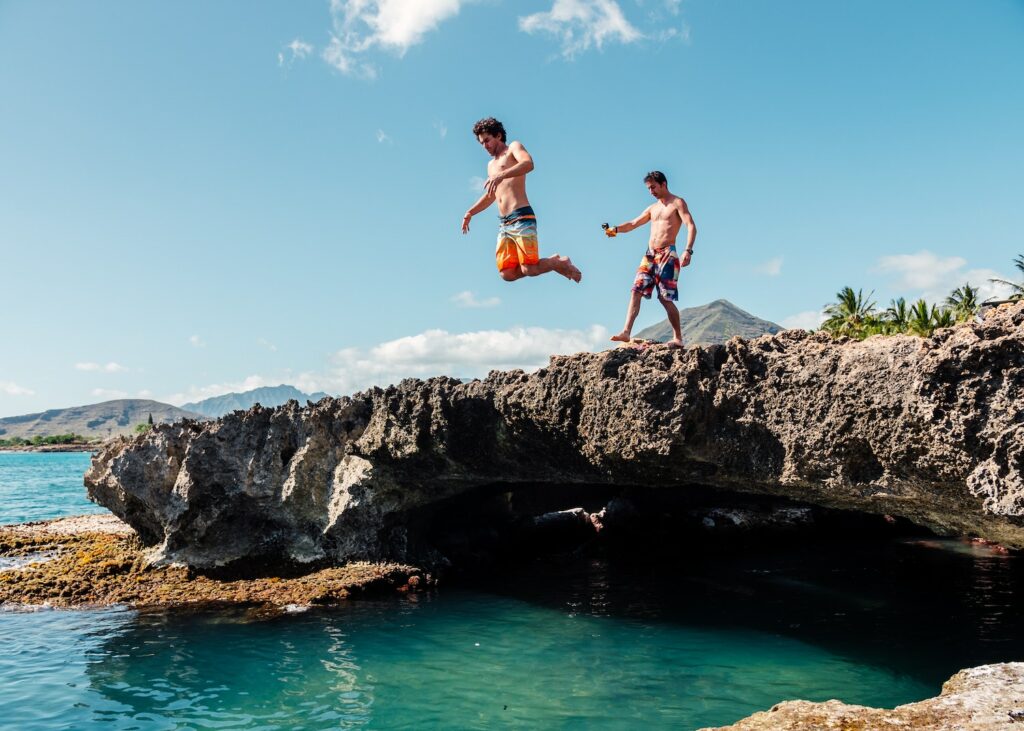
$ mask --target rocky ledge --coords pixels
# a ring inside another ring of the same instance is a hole
[[[1007,663],[982,666],[961,671],[944,683],[940,696],[916,703],[899,706],[891,710],[848,705],[834,699],[823,703],[800,701],[784,702],[730,726],[701,731],[905,731],[910,728],[919,731],[991,731],[1015,728],[1017,723],[1024,723],[1024,663]]]
[[[929,339],[906,336],[874,337],[860,343],[797,330],[712,347],[627,349],[553,357],[549,366],[534,373],[493,371],[486,379],[465,383],[449,378],[415,380],[338,399],[237,412],[215,421],[157,425],[148,434],[109,443],[95,458],[85,480],[90,497],[130,524],[156,560],[204,568],[256,561],[333,565],[353,560],[445,561],[430,528],[458,514],[457,534],[503,511],[518,520],[541,502],[519,500],[520,495],[545,496],[544,510],[575,508],[589,495],[609,503],[605,512],[588,506],[586,519],[599,527],[603,518],[630,514],[630,494],[641,485],[674,496],[711,490],[768,495],[812,505],[903,517],[941,534],[979,536],[1014,548],[1024,546],[1024,303],[991,311],[984,321],[942,330]]]

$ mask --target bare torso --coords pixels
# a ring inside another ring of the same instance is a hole
[[[530,205],[526,192],[526,175],[517,175],[501,181],[495,191],[495,199],[500,215],[505,216],[517,209]],[[491,178],[512,167],[519,162],[515,157],[510,146],[503,152],[489,162],[487,167],[488,177]]]
[[[651,249],[661,249],[675,244],[679,232],[683,222],[675,202],[680,200],[678,196],[670,195],[663,200],[659,200],[650,206],[648,210],[650,214],[651,231],[649,245]]]

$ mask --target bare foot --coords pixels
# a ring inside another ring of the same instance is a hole
[[[665,343],[669,348],[678,349],[683,349],[686,347],[681,340],[677,339],[673,339]]]
[[[575,267],[569,257],[554,254],[552,257],[555,261],[554,270],[563,276],[577,283],[581,281],[582,275],[579,269]]]
[[[626,331],[621,332],[621,333],[614,335],[609,338],[610,341],[619,342],[630,342],[631,338],[630,333]]]

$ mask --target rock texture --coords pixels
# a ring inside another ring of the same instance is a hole
[[[849,705],[833,700],[822,703],[795,701],[780,703],[768,711],[758,713],[733,725],[704,731],[895,731],[987,731],[1019,729],[1024,722],[1024,662],[981,666],[961,671],[947,681],[938,697],[888,710]]]
[[[1024,547],[1024,304],[994,310],[984,321],[941,331],[929,339],[906,336],[875,337],[859,343],[798,331],[678,351],[662,347],[553,357],[549,366],[534,373],[495,372],[482,381],[464,383],[448,378],[414,381],[303,407],[294,401],[275,409],[254,408],[210,421],[159,425],[146,435],[111,442],[95,458],[85,480],[90,497],[129,523],[159,558],[204,568],[260,556],[291,561],[410,560],[410,521],[447,499],[485,489],[498,494],[526,484],[601,488],[644,484],[681,492],[697,486],[789,497],[801,502],[904,517],[943,534],[976,535],[1010,546]]]

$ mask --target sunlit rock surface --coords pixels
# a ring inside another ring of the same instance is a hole
[[[549,366],[534,373],[494,372],[486,380],[464,383],[448,378],[415,381],[303,407],[295,402],[271,410],[257,407],[212,421],[159,425],[146,435],[110,442],[95,458],[85,480],[90,497],[131,525],[159,558],[204,568],[255,558],[305,562],[410,559],[409,524],[443,500],[481,490],[514,492],[520,486],[620,488],[641,485],[678,492],[700,487],[787,497],[799,502],[904,517],[943,534],[980,536],[1009,546],[1024,547],[1024,304],[994,310],[984,321],[944,330],[927,340],[908,336],[875,337],[859,343],[798,331],[682,351],[661,347],[553,357]]]
[[[733,725],[707,731],[905,731],[978,731],[1011,730],[1024,723],[1024,663],[1006,663],[982,666],[961,671],[944,683],[940,696],[916,703],[899,706],[891,710],[848,705],[834,699],[823,703],[791,701],[778,704],[768,711],[757,713]]]

